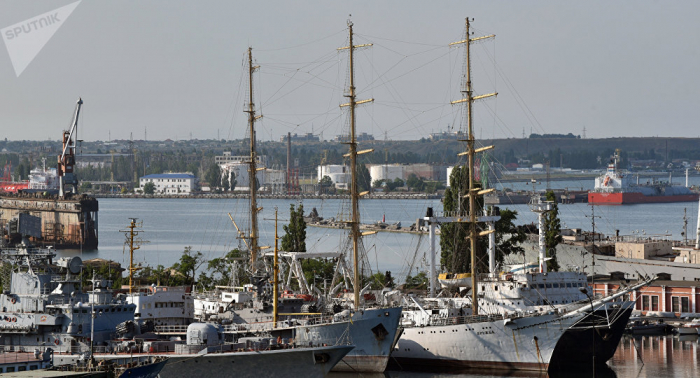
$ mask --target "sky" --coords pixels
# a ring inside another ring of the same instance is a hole
[[[464,64],[464,49],[447,47],[449,43],[464,39],[465,17],[473,18],[473,36],[497,35],[472,46],[472,80],[476,94],[499,92],[497,97],[479,101],[474,108],[474,128],[477,138],[517,138],[533,133],[572,133],[587,138],[634,137],[699,137],[700,107],[695,104],[700,94],[700,22],[700,1],[621,1],[313,1],[96,1],[82,0],[18,75],[12,59],[36,49],[36,43],[16,36],[9,41],[6,28],[77,2],[73,0],[39,1],[3,0],[0,4],[0,22],[4,45],[0,57],[0,138],[11,140],[57,140],[70,123],[77,98],[84,100],[79,127],[80,140],[145,139],[149,140],[238,139],[246,136],[247,50],[251,46],[254,64],[260,66],[254,76],[254,104],[261,119],[256,123],[258,140],[277,140],[285,133],[314,133],[326,140],[347,132],[347,110],[338,106],[348,100],[343,96],[348,84],[348,51],[336,49],[348,45],[348,19],[354,24],[355,44],[373,44],[355,51],[355,78],[358,100],[373,98],[375,102],[358,107],[357,131],[373,134],[376,139],[419,139],[435,132],[463,129],[463,108],[448,103],[461,98],[460,86]]]

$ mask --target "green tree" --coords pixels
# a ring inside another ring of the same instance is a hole
[[[154,194],[155,190],[155,185],[154,183],[149,181],[150,182],[148,182],[144,184],[144,188],[143,190],[145,194]]]
[[[202,253],[198,251],[193,253],[191,246],[186,246],[179,261],[173,265],[173,269],[183,276],[182,282],[177,283],[180,284],[193,285],[196,281],[196,273],[200,266],[206,262]]]
[[[199,282],[207,289],[212,289],[218,286],[227,286],[231,284],[231,271],[234,260],[241,258],[243,255],[239,249],[233,249],[227,253],[224,257],[211,259],[213,260],[208,261],[206,272],[200,273]],[[242,271],[239,271],[238,277],[245,277]],[[239,269],[243,269],[242,265]]]
[[[319,179],[319,186],[321,187],[321,191],[324,193],[328,193],[329,189],[334,186],[333,185],[333,181],[329,176],[325,175],[325,177],[324,175],[320,181]]]
[[[294,204],[290,204],[290,217],[289,224],[283,226],[285,233],[281,240],[282,250],[293,252],[306,252],[306,224],[304,220],[304,211],[303,204],[300,204],[296,209]]]
[[[356,168],[356,172],[358,188],[358,192],[366,191],[370,190],[372,184],[370,173],[365,164],[357,164]]]
[[[89,182],[85,181],[81,183],[79,189],[80,192],[83,193],[90,191],[91,188],[92,190],[92,184]]]
[[[414,189],[419,192],[424,191],[426,185],[422,178],[419,178],[416,174],[412,173],[413,174],[410,174],[406,181],[406,185],[407,185],[409,189]]]
[[[495,226],[496,252],[496,260],[497,264],[502,264],[506,255],[519,254],[523,255],[525,253],[524,248],[520,245],[528,238],[522,229],[515,226],[514,222],[518,215],[517,211],[505,209],[500,211],[500,220],[496,222]]]
[[[229,191],[230,188],[229,175],[227,172],[223,172],[222,175],[221,179],[223,191],[225,192]]]
[[[229,175],[229,179],[230,191],[234,191],[236,187],[237,183],[236,176],[234,172],[232,170]]]
[[[408,275],[405,282],[404,289],[427,289],[428,285],[428,278],[425,272],[419,272],[416,276],[412,276]]]
[[[217,164],[213,163],[208,167],[205,176],[205,180],[209,183],[210,189],[212,192],[221,187],[221,170]]]
[[[551,259],[547,261],[547,267],[548,271],[558,271],[560,267],[557,260],[556,251],[557,245],[563,241],[561,234],[561,223],[559,217],[558,205],[556,201],[556,196],[552,190],[546,192],[546,200],[552,202],[552,209],[544,214],[545,240],[546,251],[550,254]]]
[[[470,254],[470,246],[467,239],[469,227],[467,223],[461,222],[447,223],[441,225],[441,235],[440,239],[441,255],[441,264],[444,270],[454,272],[469,272],[471,267]],[[466,166],[455,166],[450,177],[450,187],[446,189],[443,201],[443,207],[445,212],[452,215],[463,214],[468,214],[469,200],[464,196],[468,191],[468,170]]]

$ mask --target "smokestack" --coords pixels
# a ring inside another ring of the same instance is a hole
[[[291,190],[291,132],[288,132],[287,139],[287,167],[286,182],[287,194],[289,194]]]

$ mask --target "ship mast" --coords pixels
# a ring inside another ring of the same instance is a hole
[[[354,58],[353,51],[358,48],[371,46],[372,44],[353,45],[353,23],[348,20],[349,34],[349,46],[338,48],[338,50],[349,49],[349,71],[350,75],[349,92],[344,96],[349,98],[349,102],[341,105],[341,107],[349,106],[350,110],[350,140],[344,144],[349,144],[349,153],[344,156],[350,157],[351,185],[351,196],[352,218],[350,221],[353,250],[353,262],[354,276],[353,280],[354,296],[354,307],[358,310],[360,303],[360,298],[359,294],[360,290],[359,259],[359,249],[360,237],[359,224],[360,220],[359,207],[359,197],[367,193],[359,193],[357,183],[356,171],[357,163],[357,155],[374,151],[371,149],[357,152],[355,121],[355,106],[374,101],[374,99],[356,101],[353,64]]]
[[[129,294],[133,293],[133,276],[135,272],[141,269],[141,267],[135,266],[133,261],[133,257],[134,251],[140,249],[141,244],[149,242],[136,237],[143,231],[137,230],[139,226],[136,222],[137,218],[131,218],[130,217],[131,221],[128,227],[127,225],[127,230],[121,230],[119,231],[126,234],[126,240],[125,244],[128,244],[129,249],[130,253],[130,261],[128,270],[129,272]]]
[[[469,232],[471,259],[472,299],[473,315],[478,315],[477,281],[476,266],[476,250],[477,240],[480,235],[477,231],[476,198],[479,195],[483,195],[486,191],[481,191],[475,186],[474,163],[476,153],[485,151],[493,148],[495,146],[490,146],[477,149],[474,148],[475,139],[473,134],[472,105],[474,101],[485,98],[497,95],[497,93],[473,96],[473,92],[471,80],[470,49],[471,44],[476,41],[496,37],[492,35],[480,37],[470,38],[470,19],[465,18],[466,28],[465,39],[461,41],[452,43],[449,45],[465,44],[465,83],[462,91],[463,97],[461,100],[453,101],[452,104],[466,103],[468,132],[467,141],[467,146],[469,181],[469,191],[467,195],[469,198]],[[480,233],[483,235],[493,232],[493,230]]]
[[[256,165],[255,136],[254,124],[257,119],[261,117],[256,117],[253,99],[253,73],[260,66],[253,66],[252,59],[252,48],[248,47],[249,94],[248,109],[243,112],[248,113],[250,146],[249,179],[250,199],[251,224],[249,248],[251,255],[251,268],[253,273],[255,273],[258,252],[259,248],[258,243],[258,222],[257,218],[258,212],[263,209],[258,209],[257,205],[256,192],[257,188],[256,175],[257,169]]]

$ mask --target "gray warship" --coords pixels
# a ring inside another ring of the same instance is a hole
[[[93,291],[83,292],[79,276],[83,265],[80,256],[57,258],[52,249],[40,249],[32,247],[25,238],[18,248],[1,250],[3,291],[0,295],[0,344],[7,350],[24,350],[52,348],[56,352],[79,353],[89,351],[92,346],[101,345],[106,346],[119,329],[125,335],[139,326],[134,322],[135,305],[127,303],[125,299],[114,297],[110,289],[111,281],[93,279]]]

